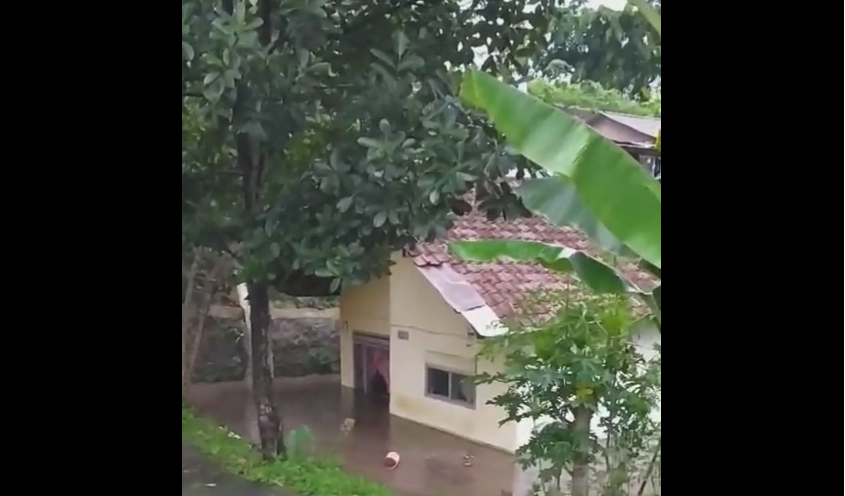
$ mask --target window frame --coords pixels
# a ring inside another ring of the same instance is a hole
[[[453,398],[453,388],[456,376],[462,377],[468,380],[472,380],[472,376],[465,373],[434,365],[426,364],[424,369],[425,377],[425,396],[430,399],[440,401],[472,410],[477,410],[477,385],[473,384],[472,401],[466,401]],[[438,394],[432,393],[431,373],[432,371],[449,374],[449,396],[443,396]]]

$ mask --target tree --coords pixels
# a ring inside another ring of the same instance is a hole
[[[480,50],[486,53],[484,66],[501,73],[527,73],[522,62],[535,56],[535,48],[543,45],[557,1],[543,0],[528,12],[527,1],[495,0],[470,4],[457,0],[421,1],[408,0],[328,2],[324,0],[182,0],[183,247],[200,245],[232,256],[238,279],[248,284],[254,387],[262,452],[266,458],[284,454],[280,419],[272,393],[272,368],[268,360],[269,294],[271,286],[291,296],[326,296],[388,273],[391,253],[417,241],[444,235],[453,216],[467,213],[472,207],[461,198],[476,187],[483,208],[492,216],[525,214],[504,176],[532,165],[508,152],[483,116],[466,112],[457,96],[461,73],[475,62]],[[186,141],[186,108],[190,132]]]
[[[517,191],[527,207],[556,225],[578,227],[618,262],[620,257],[639,259],[642,267],[660,280],[662,269],[662,183],[649,177],[629,155],[566,113],[483,74],[474,71],[464,78],[463,96],[467,102],[485,111],[517,151],[544,169],[549,176],[528,181]],[[625,353],[607,352],[624,350],[624,342],[600,339],[589,346],[592,326],[578,316],[597,315],[582,308],[569,316],[566,301],[561,301],[564,311],[559,314],[561,326],[539,326],[527,342],[513,338],[515,348],[510,351],[508,373],[494,379],[511,384],[508,394],[496,399],[497,404],[509,405],[510,421],[563,410],[554,402],[564,400],[572,419],[569,424],[554,423],[535,434],[526,449],[537,457],[548,459],[550,446],[572,447],[569,458],[573,479],[573,494],[584,496],[590,491],[585,479],[589,443],[570,438],[574,434],[583,433],[587,418],[594,416],[603,400],[621,406],[615,399],[637,400],[640,393],[628,394],[632,388],[608,388],[620,378],[634,379],[641,367],[618,368]],[[551,270],[574,274],[598,297],[636,294],[652,311],[651,317],[662,329],[662,288],[646,291],[620,273],[614,263],[565,247],[518,241],[489,241],[453,244],[452,253],[469,260],[483,262],[501,258],[540,263]],[[663,32],[659,13],[643,0],[631,0],[659,36]],[[658,442],[645,476],[650,478],[661,457],[662,442]],[[543,396],[543,391],[566,391],[562,396]],[[631,326],[617,327],[617,338]],[[648,485],[645,479],[638,492],[642,496]],[[610,382],[594,381],[596,377],[612,378]],[[575,317],[576,326],[565,325]],[[662,136],[656,145],[662,148]],[[654,385],[659,390],[659,376]],[[596,350],[606,355],[596,356]]]
[[[216,302],[231,276],[231,264],[229,258],[200,248],[196,248],[188,255],[182,256],[182,395],[183,403],[187,398],[193,379],[196,363],[204,337],[204,332],[211,306]]]
[[[487,112],[514,149],[544,169],[550,176],[526,181],[517,192],[527,208],[556,225],[577,227],[612,256],[640,260],[641,267],[659,279],[662,272],[662,184],[646,173],[629,154],[575,118],[564,112],[482,73],[472,72],[466,75],[463,94],[465,99]],[[658,326],[662,319],[662,288],[642,288],[619,271],[615,266],[584,252],[537,242],[503,241],[459,242],[450,247],[453,254],[468,260],[484,262],[502,258],[539,263],[554,271],[575,272],[581,281],[598,294],[632,294],[641,298],[652,310]]]
[[[633,100],[617,90],[604,88],[601,84],[592,82],[574,83],[552,83],[539,79],[528,84],[528,92],[532,95],[549,104],[559,107],[611,112],[648,117],[660,117],[662,113],[662,103],[659,98],[643,101]]]
[[[195,107],[182,104],[182,138],[183,142],[182,159],[182,399],[186,399],[191,386],[196,362],[204,336],[204,331],[210,307],[216,302],[221,290],[227,286],[231,278],[231,262],[228,257],[204,248],[198,241],[201,232],[208,223],[207,218],[213,214],[215,203],[208,194],[206,182],[213,177],[207,170],[219,159],[215,156],[216,148],[200,145],[204,137],[203,126]]]
[[[505,385],[505,392],[494,398],[491,403],[502,408],[507,415],[503,422],[528,422],[535,427],[530,439],[517,453],[526,469],[537,469],[542,492],[536,494],[564,494],[563,479],[567,474],[572,484],[572,496],[587,496],[591,487],[591,475],[601,468],[608,474],[604,495],[630,494],[628,487],[636,475],[642,476],[649,471],[639,466],[654,436],[655,425],[650,416],[658,400],[659,364],[648,360],[630,340],[630,330],[635,320],[628,299],[617,295],[603,296],[592,295],[578,284],[570,284],[564,291],[545,291],[531,295],[520,307],[516,318],[509,322],[509,333],[485,341],[482,355],[505,360],[501,373],[479,377],[480,382]]]
[[[544,170],[550,176],[525,182],[518,192],[526,207],[556,225],[577,227],[610,254],[618,257],[639,259],[640,266],[659,280],[662,276],[662,181],[651,178],[630,155],[575,118],[560,110],[482,73],[473,70],[465,76],[462,95],[468,103],[485,111],[514,149]],[[540,263],[551,270],[574,273],[597,294],[634,294],[651,308],[655,322],[662,329],[662,285],[647,291],[623,275],[613,266],[585,253],[563,247],[533,242],[509,241],[455,243],[451,248],[453,254],[468,260],[483,262],[503,258]],[[662,34],[661,15],[645,0],[630,0],[656,33]],[[656,145],[662,148],[662,135]]]
[[[582,1],[574,1],[559,12],[555,19],[555,34],[550,45],[539,63],[548,76],[570,76],[573,82],[598,82],[606,88],[618,90],[637,99],[648,99],[653,84],[659,83],[662,67],[662,53],[659,36],[648,20],[632,7],[617,11],[603,7],[596,9],[586,7]],[[661,0],[648,0],[649,5],[661,9]]]

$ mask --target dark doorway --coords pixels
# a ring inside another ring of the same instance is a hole
[[[360,392],[371,398],[380,399],[390,398],[390,342],[388,338],[383,338],[360,333],[356,333],[353,338],[354,346],[355,388]]]

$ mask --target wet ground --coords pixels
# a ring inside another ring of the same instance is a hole
[[[193,449],[183,443],[182,448],[182,496],[291,496],[274,490],[248,482],[231,475],[222,472],[213,463]]]
[[[286,430],[308,427],[315,441],[314,449],[322,453],[341,455],[346,470],[384,483],[402,496],[509,496],[526,492],[524,486],[515,491],[515,481],[521,476],[511,455],[439,432],[389,415],[386,404],[378,404],[356,397],[353,391],[342,388],[337,378],[311,378],[302,380],[282,380],[277,383],[277,399],[282,411]],[[226,425],[238,434],[253,440],[257,438],[252,402],[243,383],[232,384],[196,385],[192,394],[192,403],[202,413]],[[397,470],[389,471],[382,466],[384,455],[392,451],[399,452],[403,459]],[[265,496],[263,492],[239,494],[218,493],[222,496]],[[344,424],[349,425],[348,419],[354,419],[355,425],[349,434],[345,432]],[[185,477],[183,473],[183,495],[194,494],[185,492]],[[467,457],[473,461],[467,467]],[[200,496],[212,493],[195,493]]]

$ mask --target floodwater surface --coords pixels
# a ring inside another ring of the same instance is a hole
[[[277,401],[282,411],[286,431],[306,427],[311,431],[317,451],[340,456],[345,470],[383,483],[402,496],[506,496],[527,494],[527,489],[519,479],[523,479],[511,455],[389,415],[387,404],[359,397],[352,391],[341,387],[337,378],[281,379],[276,384]],[[236,433],[253,441],[257,440],[253,402],[244,383],[195,385],[191,398],[193,405],[202,413],[226,425]],[[403,459],[397,470],[387,470],[383,465],[384,456],[391,451],[399,453]],[[345,433],[344,425],[349,425],[348,419],[354,419],[354,429]]]

